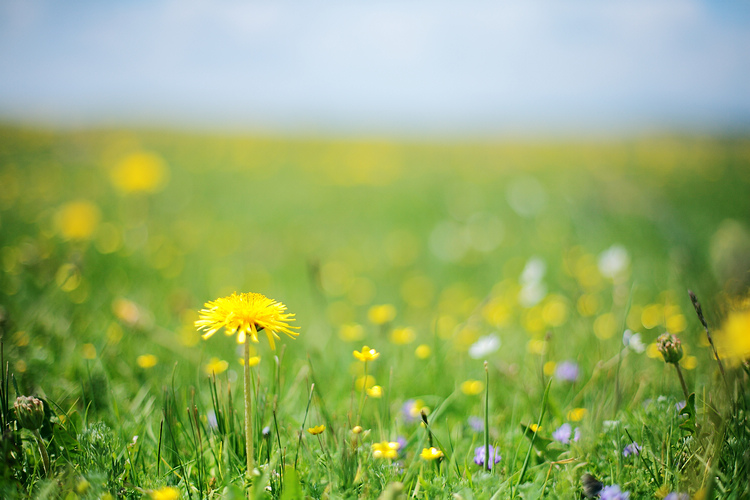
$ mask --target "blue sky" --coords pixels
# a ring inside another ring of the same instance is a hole
[[[74,126],[105,124],[139,124],[188,128],[306,132],[408,134],[587,134],[661,130],[707,131],[747,129],[750,124],[750,13],[748,4],[677,0],[571,0],[491,1],[269,2],[173,0],[166,1],[72,2],[5,0],[0,3],[0,119]]]

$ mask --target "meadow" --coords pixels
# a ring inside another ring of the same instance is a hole
[[[0,497],[45,499],[380,498],[535,498],[670,499],[750,498],[750,425],[747,414],[750,315],[747,301],[750,249],[750,140],[744,137],[653,136],[617,140],[403,141],[176,133],[157,130],[52,131],[0,126],[0,333],[2,345]],[[195,324],[205,303],[236,293],[255,292],[285,304],[299,336],[280,335],[273,350],[262,331],[249,354],[254,469],[247,478],[242,344],[223,330],[204,340]],[[680,338],[682,348],[666,347],[675,362],[667,363],[656,340],[667,332]],[[687,290],[695,292],[722,363],[718,361]],[[42,406],[19,407],[17,396],[36,397]]]

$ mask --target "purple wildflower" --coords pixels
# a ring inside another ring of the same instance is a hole
[[[684,401],[677,402],[675,405],[675,409],[676,409],[678,413],[682,411],[686,406],[686,401],[682,400]]]
[[[685,493],[672,492],[663,499],[666,500],[689,500],[689,495]]]
[[[566,360],[558,364],[555,371],[555,377],[559,380],[569,382],[575,382],[578,380],[579,372],[579,367],[575,362]]]
[[[623,449],[623,457],[627,457],[631,455],[639,455],[640,449],[641,451],[641,447],[637,442],[633,442],[629,444]]]
[[[630,496],[630,492],[622,492],[619,485],[611,485],[603,488],[600,495],[600,500],[628,500]]]
[[[480,446],[475,449],[475,453],[474,462],[478,465],[485,466],[486,460],[485,446]],[[492,445],[489,445],[489,454],[494,458],[490,462],[486,467],[491,470],[494,464],[496,464],[501,461],[501,456],[499,450],[495,449]]]
[[[477,433],[480,433],[484,431],[484,421],[481,417],[471,416],[468,419],[468,424],[473,431]]]
[[[563,444],[570,444],[572,436],[574,442],[577,442],[580,438],[580,429],[575,427],[574,431],[569,423],[563,423],[552,435],[553,439]]]
[[[398,436],[396,440],[396,441],[399,445],[399,449],[398,447],[399,452],[402,452],[405,448],[407,443],[406,439],[402,436]]]

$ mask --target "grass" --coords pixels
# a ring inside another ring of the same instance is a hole
[[[696,498],[748,498],[747,370],[727,359],[724,380],[686,290],[695,290],[714,337],[732,300],[748,291],[743,267],[750,210],[750,142],[745,138],[660,137],[604,142],[431,143],[192,135],[152,131],[55,132],[0,127],[0,331],[2,346],[0,497],[6,498],[326,498],[578,498],[599,484],[618,485],[633,498],[662,498],[674,491]],[[272,352],[265,341],[250,346],[261,361],[251,368],[252,430],[257,474],[247,481],[241,346],[221,333],[203,342],[193,324],[203,303],[235,292],[260,292],[285,303],[301,328],[298,339],[283,338]],[[18,395],[35,396],[45,402],[40,437],[51,463],[47,474],[34,432],[23,428],[12,405]],[[690,397],[687,401],[674,368],[664,362],[653,344],[665,330],[678,336],[686,353],[680,361]],[[476,450],[493,446],[503,458],[490,469],[474,462]],[[397,459],[375,458],[372,444],[399,441]],[[622,344],[625,329],[639,333],[646,351]],[[555,431],[568,422],[581,438],[560,443]],[[367,344],[381,355],[365,364],[351,355]],[[431,445],[444,455],[430,461],[420,456]],[[324,424],[322,435],[306,430]],[[637,443],[640,452],[625,455]]]

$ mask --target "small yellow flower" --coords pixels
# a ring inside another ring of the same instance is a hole
[[[733,363],[750,358],[750,309],[732,310],[723,323],[720,330],[716,335],[717,348],[720,356],[731,359]]]
[[[690,355],[684,357],[681,361],[680,365],[684,368],[688,370],[691,370],[696,368],[698,363],[697,357]]]
[[[569,421],[574,422],[578,422],[582,420],[586,416],[587,412],[587,408],[574,408],[568,412],[567,416]]]
[[[542,427],[534,423],[531,423],[528,427],[531,431],[535,433],[541,430]]]
[[[82,355],[84,359],[92,360],[96,358],[97,353],[96,349],[94,345],[90,343],[87,343],[82,345]]]
[[[146,152],[137,152],[126,157],[111,171],[111,179],[114,185],[121,191],[125,193],[138,192],[156,192],[161,188],[168,175],[167,167],[162,159],[158,156],[152,153]]]
[[[353,351],[354,357],[361,361],[365,362],[366,361],[370,361],[374,360],[378,358],[380,354],[374,349],[372,349],[365,345],[362,349],[361,352],[357,351]]]
[[[555,373],[556,363],[553,361],[549,361],[545,363],[543,367],[543,371],[546,376],[551,376]]]
[[[384,304],[382,305],[376,305],[371,307],[368,312],[368,318],[373,324],[380,325],[388,323],[394,319],[396,315],[396,310],[394,306],[390,304]]]
[[[393,330],[390,334],[390,340],[393,344],[400,345],[405,345],[413,342],[416,338],[416,334],[413,329],[408,327],[402,328],[397,328]]]
[[[429,448],[424,448],[420,455],[421,458],[427,460],[433,460],[438,459],[444,456],[443,452],[435,447]]]
[[[84,240],[90,238],[94,233],[98,225],[101,218],[101,213],[98,207],[90,201],[84,200],[77,200],[69,203],[61,207],[55,215],[55,224],[60,235],[67,240]]]
[[[370,388],[367,389],[367,395],[373,398],[378,399],[382,397],[382,387],[378,385],[375,385]]]
[[[398,456],[398,451],[401,445],[397,442],[392,442],[382,441],[384,442],[376,443],[372,444],[372,450],[373,458],[377,458],[396,459]]]
[[[174,487],[163,487],[159,489],[151,491],[150,495],[152,500],[176,500],[180,497],[180,493],[178,489]]]
[[[251,356],[248,361],[248,366],[251,367],[257,366],[260,363],[261,359],[259,356]],[[238,358],[239,363],[244,366],[244,359],[242,358]]]
[[[286,306],[280,302],[270,299],[259,293],[233,293],[232,295],[212,301],[206,302],[195,325],[197,329],[205,331],[202,336],[206,340],[223,327],[227,335],[237,334],[237,340],[238,344],[244,344],[248,335],[254,343],[258,343],[258,332],[265,330],[271,349],[275,349],[275,340],[280,338],[277,332],[282,332],[293,338],[300,334],[292,330],[299,327],[289,326],[289,322],[295,321],[294,314],[286,313]]]
[[[145,354],[137,357],[136,362],[138,366],[144,369],[148,369],[154,367],[158,361],[157,357],[151,354]]]
[[[204,371],[208,376],[217,375],[222,373],[228,369],[229,364],[227,361],[214,357],[212,357],[210,361],[204,366]]]
[[[431,347],[426,344],[421,344],[416,348],[415,352],[415,356],[420,359],[427,359],[431,354]]]
[[[356,389],[360,391],[364,389],[369,389],[376,385],[376,381],[374,377],[370,375],[358,377],[355,382]]]
[[[471,379],[462,383],[460,387],[462,392],[467,395],[472,396],[480,394],[484,389],[484,385],[481,381],[477,380],[471,380]]]
[[[545,354],[547,348],[547,344],[544,340],[536,339],[531,339],[527,344],[527,349],[529,353],[539,355]]]
[[[355,434],[359,434],[363,432],[363,428],[360,426],[358,425],[352,428],[352,432]]]
[[[355,323],[343,324],[339,329],[339,336],[342,340],[347,341],[356,341],[360,340],[364,338],[364,328],[360,325]]]
[[[321,424],[322,425],[315,426],[307,429],[307,432],[311,434],[312,435],[317,435],[323,433],[326,428],[326,426]]]

